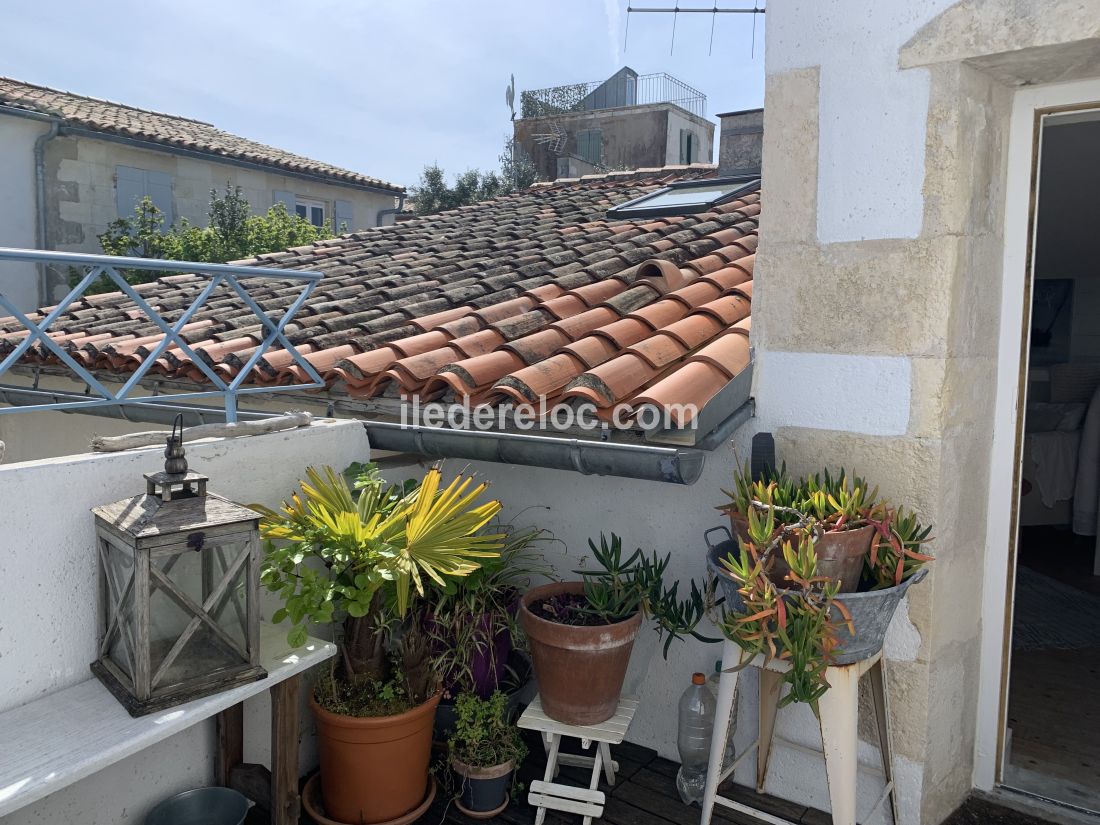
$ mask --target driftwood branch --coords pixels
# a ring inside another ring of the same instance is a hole
[[[228,423],[206,424],[184,429],[183,436],[185,442],[214,437],[232,438],[259,435],[309,426],[313,417],[309,412],[295,411],[267,419],[256,421],[248,421],[232,424]],[[91,442],[92,450],[98,452],[111,452],[150,446],[163,445],[168,435],[168,431],[147,431],[111,437],[94,435]]]

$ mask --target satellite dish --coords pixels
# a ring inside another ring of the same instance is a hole
[[[505,99],[507,104],[511,112],[511,119],[514,120],[515,116],[514,102],[515,98],[515,87],[514,74],[512,74],[510,78],[510,85],[506,88]]]

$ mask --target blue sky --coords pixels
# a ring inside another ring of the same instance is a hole
[[[0,36],[0,75],[211,122],[228,131],[387,180],[413,186],[425,163],[438,162],[450,175],[470,167],[493,168],[510,127],[503,91],[514,72],[518,91],[604,78],[625,63],[641,73],[665,71],[702,90],[708,97],[708,114],[763,105],[763,15],[757,21],[755,57],[750,56],[753,15],[718,15],[712,54],[708,55],[712,15],[679,15],[672,52],[672,15],[632,15],[624,54],[625,0],[296,0],[192,0],[186,3],[115,0],[44,2],[19,1],[7,10]],[[671,0],[634,0],[636,5],[671,6]],[[747,6],[746,0],[722,0],[721,7]],[[682,0],[681,5],[707,6],[710,0]]]

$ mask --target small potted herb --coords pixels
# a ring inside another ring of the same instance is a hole
[[[460,785],[455,805],[467,816],[484,819],[498,815],[507,805],[511,795],[515,772],[528,752],[518,730],[510,721],[507,697],[497,690],[485,700],[472,693],[463,693],[455,700],[455,728],[448,741],[451,768]]]
[[[605,721],[616,712],[633,645],[644,617],[656,620],[658,633],[666,636],[664,648],[666,656],[672,640],[689,634],[703,641],[719,641],[698,634],[695,629],[705,613],[704,596],[692,580],[689,597],[680,600],[677,582],[666,588],[663,579],[671,557],[645,556],[640,548],[624,560],[621,539],[612,533],[609,541],[601,534],[599,546],[588,541],[598,568],[575,570],[581,581],[547,583],[529,590],[521,600],[520,617],[529,642],[543,710],[549,717],[567,724],[590,725]]]

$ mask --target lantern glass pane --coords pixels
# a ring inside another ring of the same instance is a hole
[[[152,563],[168,582],[153,577],[150,608],[150,654],[154,688],[165,687],[205,676],[222,669],[247,663],[244,628],[232,606],[233,597],[246,580],[247,564],[234,565],[244,550],[244,541],[224,545],[209,545],[198,551],[184,550],[177,555],[154,557]]]
[[[247,626],[248,604],[247,577],[249,561],[245,559],[234,574],[219,604],[212,608],[211,612],[216,622],[241,650],[248,651],[248,639]],[[240,542],[219,546],[213,549],[212,555],[216,582],[226,576],[242,553],[247,553],[246,543]]]
[[[104,571],[107,587],[104,595],[106,623],[104,629],[109,635],[107,654],[111,661],[126,675],[133,679],[132,651],[135,635],[133,619],[134,591],[133,583],[134,569],[134,560],[131,548],[113,542],[104,536],[102,544]]]

